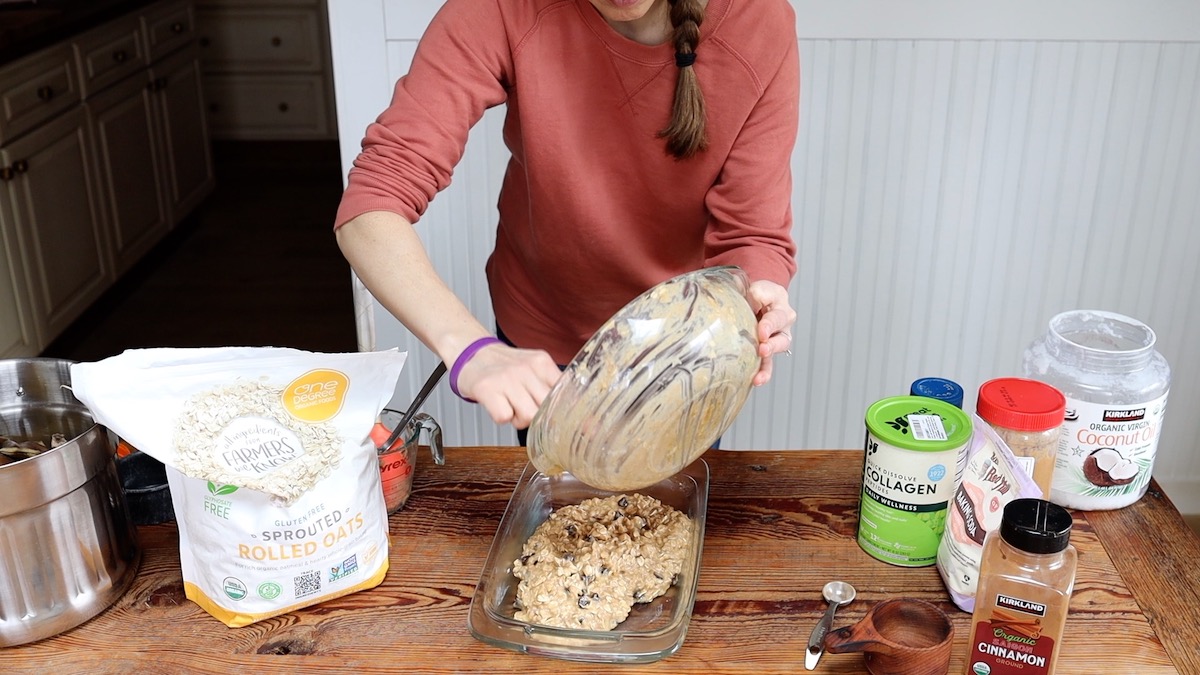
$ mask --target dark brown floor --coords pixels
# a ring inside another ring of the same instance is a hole
[[[223,142],[213,145],[217,186],[209,198],[43,352],[43,356],[80,361],[98,360],[132,347],[283,346],[326,352],[354,351],[356,344],[349,267],[337,248],[331,226],[342,188],[336,142]]]

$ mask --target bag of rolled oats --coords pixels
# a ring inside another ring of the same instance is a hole
[[[91,411],[96,421],[167,466],[171,495],[179,531],[181,568],[187,597],[230,627],[237,627],[378,585],[388,570],[388,525],[375,446],[368,436],[377,417],[392,395],[407,354],[395,350],[369,353],[321,354],[289,348],[226,348],[130,350],[101,362],[73,364],[71,372],[72,391]]]

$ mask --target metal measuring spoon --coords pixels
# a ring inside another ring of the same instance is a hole
[[[805,658],[805,666],[807,670],[814,670],[824,651],[824,638],[831,628],[835,612],[838,607],[846,605],[853,601],[856,595],[856,590],[850,584],[840,581],[833,581],[826,584],[823,589],[822,595],[829,605],[828,609],[811,634]]]

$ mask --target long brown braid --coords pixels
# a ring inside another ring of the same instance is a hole
[[[672,41],[675,46],[678,76],[670,123],[658,135],[665,138],[668,152],[678,159],[689,158],[707,147],[705,102],[695,71],[689,62],[695,59],[695,52],[700,36],[700,25],[704,19],[704,7],[701,0],[668,0],[670,18],[673,29]]]

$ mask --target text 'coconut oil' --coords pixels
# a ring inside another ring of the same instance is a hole
[[[1049,499],[1058,505],[1085,510],[1113,509],[1126,506],[1140,499],[1148,488],[1164,416],[1171,374],[1167,362],[1155,349],[1156,335],[1147,325],[1126,316],[1104,311],[1074,310],[1052,317],[1047,333],[1033,342],[1024,354],[1024,376],[1053,385],[1066,396],[1065,418],[1061,431]]]

